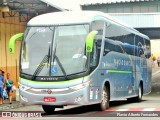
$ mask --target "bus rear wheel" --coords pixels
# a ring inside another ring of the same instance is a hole
[[[109,109],[109,88],[107,87],[108,88],[104,87],[103,90],[102,96],[101,103],[98,104],[98,107],[100,111],[103,111],[107,109],[108,107]]]
[[[138,90],[138,95],[139,96],[135,97],[135,101],[138,102],[142,101],[143,90],[142,89],[142,85],[140,83]]]
[[[42,105],[43,110],[47,113],[50,114],[54,113],[55,107],[50,105]]]
[[[138,102],[142,101],[143,91],[142,85],[140,83],[138,90],[138,96],[131,98],[126,99],[130,102]]]

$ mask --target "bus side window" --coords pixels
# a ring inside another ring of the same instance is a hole
[[[106,41],[105,39],[104,49],[103,56],[104,56],[111,51],[115,51],[115,45],[113,40],[109,39],[107,39]]]
[[[120,44],[118,44],[114,47],[116,48],[116,52],[123,53],[125,53],[125,51],[122,45]]]
[[[99,63],[100,54],[101,52],[100,53],[101,49],[101,46],[102,40],[96,40],[96,48],[98,60]]]
[[[144,57],[144,48],[145,44],[144,43],[144,39],[142,37],[138,36],[136,36],[135,40],[135,44],[137,49],[136,50],[136,56],[140,57]]]
[[[118,26],[113,24],[109,24],[111,25],[106,26],[106,29],[105,38],[108,38],[113,40],[117,39],[118,40],[119,39],[120,41],[119,36],[120,38],[123,34],[123,30]]]
[[[136,45],[135,47],[134,42],[135,34],[133,34],[129,32],[124,30],[125,31],[124,38],[124,42],[123,46],[126,53],[127,54],[131,55],[135,55],[135,49]]]
[[[109,39],[105,40],[104,50],[103,55],[104,56],[111,51],[112,51],[119,53],[123,53],[121,54],[125,53],[122,43],[122,42],[115,40],[114,40]]]

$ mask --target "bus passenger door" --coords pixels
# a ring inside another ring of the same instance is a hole
[[[146,82],[145,84],[147,77],[146,78],[147,74],[147,69],[146,65],[147,67],[146,58],[144,52],[145,41],[144,40],[142,37],[136,36],[135,42],[136,48],[135,53],[136,51],[136,68],[135,66],[136,70],[136,76],[135,80],[136,78],[135,86],[135,90],[138,95],[137,91],[138,93],[138,88],[141,80],[143,83],[143,89],[146,88]]]
[[[97,21],[93,21],[91,24],[91,30],[93,31],[97,31],[97,33],[95,37],[94,38],[92,49],[92,51],[88,54],[89,58],[90,76],[91,74],[92,83],[92,87],[90,91],[92,91],[92,94],[90,94],[90,100],[93,101],[98,101],[96,100],[100,99],[100,95],[98,95],[98,91],[101,90],[102,82],[103,84],[102,80],[104,80],[103,76],[99,76],[99,73],[102,71],[98,69],[97,68],[99,64],[100,57],[101,51],[101,45],[103,36],[104,24],[105,24],[104,21],[98,20]],[[93,75],[92,73],[93,71]]]

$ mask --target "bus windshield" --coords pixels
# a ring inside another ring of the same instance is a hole
[[[62,26],[40,27],[28,27],[24,35],[24,39],[22,44],[21,61],[21,73],[27,74],[33,76],[32,78],[35,78],[35,76],[47,76],[45,77],[52,76],[65,76],[74,74],[84,72],[87,70],[87,59],[85,51],[85,44],[86,38],[89,32],[89,26],[88,24],[86,25],[78,25]]]

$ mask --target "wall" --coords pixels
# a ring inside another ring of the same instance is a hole
[[[22,32],[24,32],[26,24],[26,22],[19,22],[19,15],[20,14],[16,13],[15,17],[9,17],[9,16],[8,13],[5,13],[5,16],[8,16],[3,18],[2,13],[0,10],[0,69],[4,70],[5,71],[5,75],[6,77],[6,73],[10,73],[13,80],[16,86],[19,78],[19,54],[21,42],[21,40],[18,40],[16,43],[16,51],[14,55],[11,55],[9,52],[8,44],[10,39],[12,35]],[[15,94],[14,92],[14,96],[15,98]],[[11,13],[14,14],[14,12]]]
[[[151,2],[145,1],[139,1],[141,2],[137,1],[139,2],[131,2],[119,3],[105,4],[89,5],[85,5],[87,6],[83,5],[82,8],[84,10],[95,10],[102,11],[108,13],[141,13],[156,12],[160,12],[160,1],[149,1]]]

